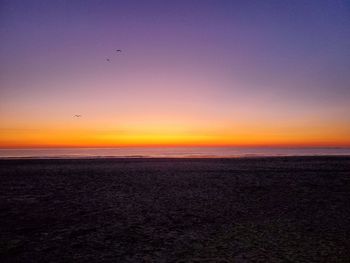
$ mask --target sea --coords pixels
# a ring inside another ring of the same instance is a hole
[[[56,148],[10,149],[0,149],[0,159],[32,158],[37,159],[44,158],[48,159],[59,158],[67,159],[82,158],[232,158],[255,157],[259,157],[298,156],[350,156],[350,148],[301,148],[261,147],[119,147],[115,148]]]

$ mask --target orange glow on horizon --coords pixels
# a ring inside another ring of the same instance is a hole
[[[274,147],[350,147],[350,140],[346,137],[347,129],[337,130],[338,131],[321,129],[318,131],[309,132],[305,130],[294,131],[293,133],[281,128],[253,128],[239,127],[227,129],[205,129],[183,128],[173,129],[165,127],[161,127],[149,128],[143,127],[141,128],[117,129],[109,131],[84,128],[76,129],[60,129],[46,128],[29,130],[31,129],[6,130],[0,130],[0,148],[50,148],[73,147],[91,148],[108,147],[155,147],[160,146],[164,147],[187,146],[212,146],[210,147],[220,146],[255,147],[269,146]]]

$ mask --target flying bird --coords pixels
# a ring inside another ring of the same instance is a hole
[[[108,57],[106,60],[107,62],[111,62],[111,61]]]
[[[81,115],[75,114],[77,115],[72,116],[78,118],[82,117],[82,115]]]
[[[121,49],[117,49],[116,52],[122,52],[122,50]]]

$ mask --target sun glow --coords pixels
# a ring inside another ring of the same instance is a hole
[[[291,133],[288,127],[268,127],[253,125],[222,125],[216,124],[215,128],[201,125],[196,126],[188,124],[181,126],[178,124],[173,126],[159,125],[148,126],[144,124],[139,126],[125,127],[105,127],[105,129],[89,127],[54,127],[30,128],[4,129],[0,131],[0,147],[5,148],[28,147],[109,147],[132,146],[342,146],[350,145],[350,140],[345,140],[348,130],[344,128],[343,130],[323,129],[316,131],[310,131],[308,127],[298,129]]]

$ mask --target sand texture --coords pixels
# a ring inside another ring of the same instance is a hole
[[[0,160],[0,262],[242,262],[350,262],[350,157],[275,157],[270,158],[216,159],[104,159],[82,160]]]

